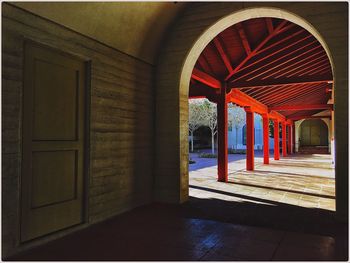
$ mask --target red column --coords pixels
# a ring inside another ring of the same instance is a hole
[[[292,152],[295,153],[295,124],[293,120],[292,129]]]
[[[218,181],[223,182],[228,182],[228,111],[226,95],[225,86],[223,86],[217,105],[217,110],[218,132]]]
[[[274,120],[274,158],[275,160],[279,160],[280,158],[279,141],[279,124],[278,120]]]
[[[264,164],[269,164],[269,119],[267,115],[264,115],[262,116],[263,120],[263,150],[264,160]]]
[[[286,145],[287,147],[286,138],[286,123],[284,122],[282,122],[282,156],[285,157],[287,156],[287,150],[286,147],[287,149]]]
[[[290,154],[292,153],[292,130],[291,125],[286,126],[288,127],[288,146],[287,153]]]
[[[246,163],[246,169],[249,170],[254,170],[254,113],[252,112],[250,107],[245,107],[246,115]]]

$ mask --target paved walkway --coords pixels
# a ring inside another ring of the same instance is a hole
[[[231,159],[229,163],[229,182],[225,183],[217,182],[217,165],[208,165],[208,161],[204,158],[196,158],[197,167],[205,167],[196,169],[190,168],[190,196],[198,198],[216,198],[229,201],[242,202],[267,203],[276,202],[305,207],[312,208],[318,208],[335,211],[335,188],[334,169],[331,168],[331,159],[329,155],[293,155],[277,161],[270,158],[270,164],[265,166],[261,155],[255,158],[255,171],[245,171],[246,160],[240,155],[230,155]],[[220,191],[232,194],[230,196],[220,192]],[[240,196],[233,195],[238,193]],[[256,198],[255,202],[252,198]]]

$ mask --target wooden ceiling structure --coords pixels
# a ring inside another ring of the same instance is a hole
[[[218,121],[218,180],[228,182],[227,129],[227,104],[231,102],[244,108],[246,112],[247,152],[246,164],[247,170],[254,170],[254,113],[261,114],[263,118],[264,164],[269,164],[268,128],[270,119],[274,120],[274,160],[279,160],[280,151],[279,144],[279,125],[282,125],[282,152],[283,157],[292,152],[295,137],[294,121],[309,118],[330,118],[333,107],[332,93],[333,79],[331,65],[325,50],[315,37],[303,28],[286,20],[271,18],[267,17],[247,20],[231,26],[219,34],[208,44],[199,57],[192,72],[189,93],[189,98],[207,97],[210,101],[217,103]]]
[[[229,101],[241,106],[247,106],[240,99],[247,99],[266,109],[272,117],[277,115],[281,121],[296,120],[308,118],[313,118],[314,114],[325,111],[324,117],[329,117],[332,105],[327,103],[331,97],[333,84],[333,79],[331,67],[328,57],[322,46],[314,36],[301,27],[288,21],[274,18],[258,18],[241,22],[226,29],[214,38],[203,51],[197,61],[192,74],[189,96],[190,98],[201,97],[206,97],[215,103],[220,89],[224,84]]]

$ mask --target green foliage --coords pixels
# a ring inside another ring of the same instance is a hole
[[[217,154],[207,153],[201,153],[200,155],[199,153],[199,158],[217,158]]]
[[[246,150],[244,149],[228,149],[228,153],[231,154],[246,154]]]

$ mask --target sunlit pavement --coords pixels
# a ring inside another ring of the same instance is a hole
[[[229,201],[241,202],[245,201],[259,203],[272,203],[270,201],[311,208],[318,208],[335,211],[335,187],[334,170],[331,166],[331,159],[330,155],[293,155],[276,161],[270,158],[270,165],[264,165],[263,160],[261,156],[255,158],[255,171],[246,171],[245,167],[246,163],[245,159],[240,156],[236,156],[237,160],[229,162],[229,178],[228,183],[217,182],[217,164],[192,171],[190,171],[189,182],[190,186],[190,196],[200,198],[216,198]],[[195,162],[207,162],[206,158],[198,158]],[[227,195],[218,191],[220,191],[237,194],[240,196],[231,195]],[[261,200],[253,200],[246,197],[254,197]],[[207,190],[213,189],[217,192]]]

